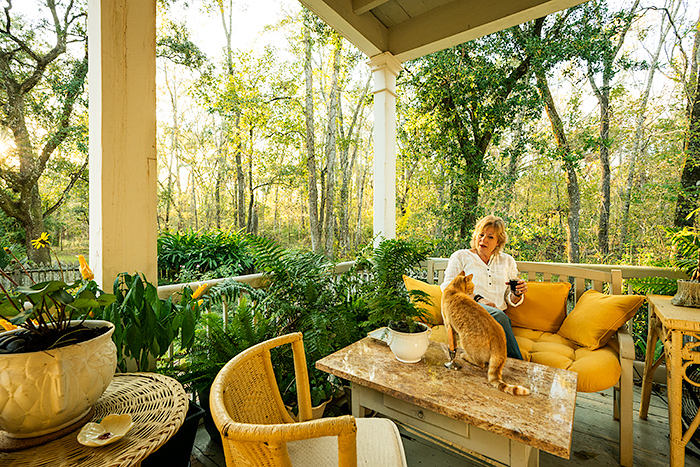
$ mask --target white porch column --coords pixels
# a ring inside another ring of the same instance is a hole
[[[400,62],[389,52],[385,52],[372,58],[367,62],[373,72],[374,84],[374,197],[373,230],[376,246],[379,236],[389,239],[395,238],[396,232],[396,216],[395,212],[396,194],[396,77],[402,69]]]
[[[88,0],[89,66],[90,236],[90,264],[97,280],[106,292],[110,292],[117,273],[143,271],[150,282],[157,283],[157,244],[156,133],[155,52],[156,0]]]

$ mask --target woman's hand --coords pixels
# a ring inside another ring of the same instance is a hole
[[[528,288],[527,283],[524,279],[518,279],[518,283],[516,287],[516,293],[521,296],[525,293],[526,293]]]
[[[511,300],[513,304],[519,303],[522,299],[522,295],[527,292],[528,287],[527,286],[527,282],[523,279],[518,279],[518,282],[516,286],[516,290],[514,293],[511,289]],[[505,284],[510,284],[508,282]]]

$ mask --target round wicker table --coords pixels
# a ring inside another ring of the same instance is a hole
[[[141,461],[164,444],[182,425],[188,409],[188,399],[181,385],[174,379],[154,373],[115,374],[113,381],[95,405],[92,420],[96,421],[109,414],[130,414],[134,422],[133,426],[124,438],[106,446],[98,447],[87,447],[78,443],[77,436],[80,427],[71,433],[42,445],[11,452],[0,452],[0,467],[40,467],[45,466],[96,467],[129,466],[140,465]]]

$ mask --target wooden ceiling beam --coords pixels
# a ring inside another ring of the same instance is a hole
[[[300,0],[300,2],[330,26],[356,46],[361,51],[369,57],[380,54],[388,50],[388,32],[386,27],[371,14],[357,15],[354,11],[353,0]]]
[[[353,4],[353,10],[355,14],[359,16],[383,4],[388,2],[390,0],[352,0]]]
[[[458,0],[430,10],[423,14],[393,26],[389,30],[389,51],[401,62],[413,59],[481,37],[582,3],[587,0],[517,0],[486,2],[482,0]]]

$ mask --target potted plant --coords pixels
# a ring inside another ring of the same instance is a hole
[[[97,286],[84,258],[80,258],[82,279],[69,284],[59,279],[20,287],[8,276],[1,272],[12,285],[9,289],[0,284],[0,324],[7,331],[0,334],[0,411],[0,427],[10,438],[27,438],[47,435],[78,422],[84,417],[111,382],[116,364],[116,348],[111,338],[114,328],[112,323],[85,319],[116,299],[113,295],[104,293]],[[40,238],[32,242],[36,248],[49,248],[48,235],[44,232]],[[9,254],[31,280],[31,276],[7,248],[3,254]]]
[[[157,360],[163,358],[173,344],[178,344],[181,350],[186,351],[193,345],[196,326],[207,285],[203,284],[194,291],[185,286],[179,295],[179,300],[174,301],[172,296],[165,299],[159,298],[157,288],[141,274],[120,273],[115,280],[113,286],[115,301],[103,309],[101,317],[114,324],[113,338],[117,348],[117,366],[120,371],[155,371]],[[198,424],[205,411],[191,400],[183,424],[175,435],[165,444],[143,461],[143,466],[187,466],[194,441]]]
[[[103,309],[99,317],[115,325],[113,339],[117,348],[118,369],[123,372],[130,371],[149,371],[155,369],[156,360],[164,356],[172,344],[178,340],[182,349],[188,349],[193,343],[196,322],[199,316],[200,298],[206,289],[206,283],[194,292],[187,286],[181,292],[179,302],[173,302],[172,296],[162,300],[158,295],[157,288],[141,274],[120,273],[113,283],[115,301]]]
[[[420,245],[397,239],[383,240],[369,254],[359,258],[356,264],[357,272],[367,273],[367,280],[362,283],[360,295],[368,310],[367,320],[363,324],[372,328],[379,326],[386,326],[384,338],[400,362],[413,363],[419,362],[428,347],[430,328],[418,320],[426,316],[423,309],[416,307],[415,303],[427,302],[428,296],[424,292],[416,291],[407,292],[403,282],[403,275],[408,274],[420,266],[420,262],[427,258],[426,248]]]

